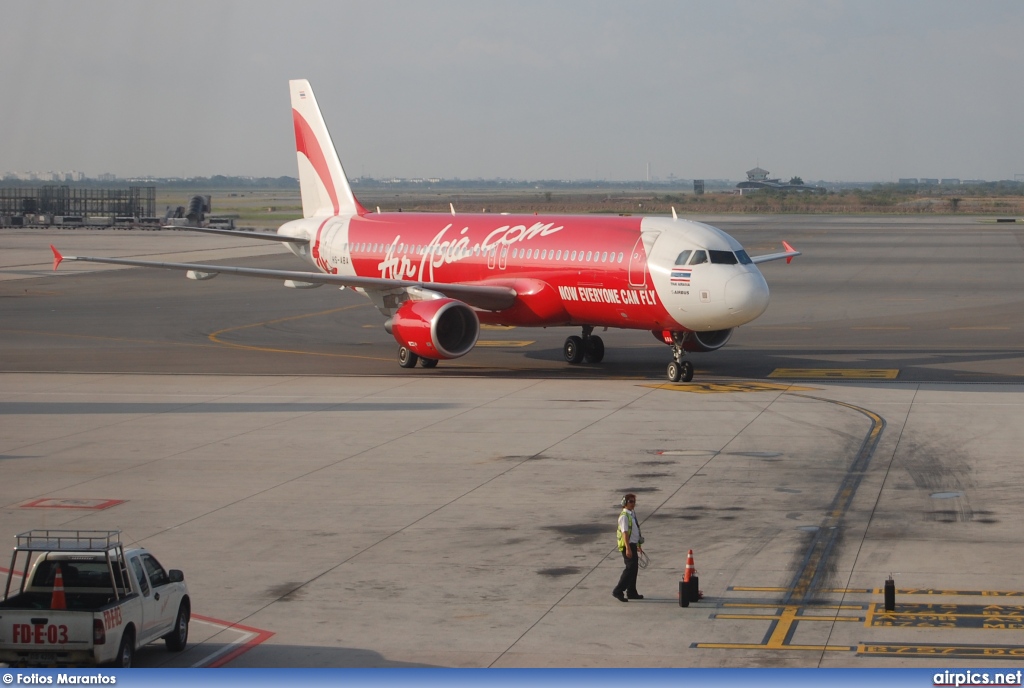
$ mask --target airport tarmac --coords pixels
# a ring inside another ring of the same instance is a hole
[[[770,252],[785,238],[806,254],[792,263],[763,265],[774,299],[767,313],[720,351],[695,357],[695,384],[671,385],[661,379],[669,350],[646,333],[609,332],[606,363],[572,368],[559,359],[564,330],[487,330],[489,345],[434,370],[400,370],[378,314],[348,291],[290,291],[263,280],[186,281],[176,272],[86,268],[51,274],[48,242],[68,253],[297,267],[279,248],[171,233],[0,231],[0,539],[33,528],[121,528],[127,540],[148,546],[166,566],[185,570],[197,614],[188,651],[176,656],[155,645],[137,657],[142,666],[633,666],[1019,667],[1024,658],[1024,589],[1019,574],[1024,396],[1024,302],[1021,229],[963,218],[729,218],[714,218],[754,254]],[[613,540],[618,497],[634,491],[650,563],[639,575],[644,600],[621,604],[609,595],[623,566]],[[693,549],[704,599],[682,609],[676,596],[688,549]],[[896,584],[896,610],[884,612],[882,586],[891,574]]]

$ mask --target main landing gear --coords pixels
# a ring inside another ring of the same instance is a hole
[[[418,361],[423,368],[432,368],[436,367],[438,363],[438,359],[434,359],[425,357],[420,357],[405,346],[400,346],[398,352],[398,361],[401,368],[414,368]]]
[[[565,359],[568,363],[576,365],[584,362],[591,363],[600,363],[603,359],[605,351],[604,343],[600,336],[592,334],[594,327],[589,325],[582,328],[582,336],[571,336],[566,339],[563,348],[563,352]]]
[[[686,352],[684,348],[685,333],[673,332],[671,334],[672,341],[670,345],[672,348],[674,360],[667,365],[667,376],[669,381],[674,383],[679,382],[689,382],[693,379],[694,369],[692,362],[684,359]]]

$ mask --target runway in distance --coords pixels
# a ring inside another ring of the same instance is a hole
[[[756,264],[801,255],[784,241],[782,252],[752,257],[727,233],[709,225],[672,217],[534,215],[441,213],[368,212],[354,196],[309,83],[305,80],[289,81],[303,213],[303,218],[282,224],[276,234],[198,227],[176,228],[281,242],[320,272],[294,271],[63,255],[53,246],[55,271],[62,259],[181,270],[191,279],[206,280],[222,273],[281,280],[289,288],[312,288],[328,284],[363,292],[385,317],[385,327],[398,341],[398,362],[403,368],[436,366],[439,360],[463,357],[476,346],[481,323],[522,327],[577,326],[582,333],[566,338],[562,353],[569,364],[600,363],[606,350],[596,328],[647,329],[673,349],[666,376],[673,382],[692,380],[693,368],[685,353],[714,351],[725,345],[736,328],[757,318],[769,305],[769,288]]]

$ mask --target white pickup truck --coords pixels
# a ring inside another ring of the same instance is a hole
[[[59,666],[104,665],[130,668],[136,649],[163,637],[170,651],[181,651],[186,647],[191,610],[188,591],[181,570],[165,570],[147,550],[139,548],[123,549],[119,531],[56,530],[35,530],[17,535],[0,610],[0,662],[13,666]]]

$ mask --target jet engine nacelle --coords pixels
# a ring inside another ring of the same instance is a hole
[[[393,335],[400,346],[406,347],[418,356],[429,359],[451,359],[463,356],[476,345],[480,329],[479,320],[475,312],[463,302],[448,298],[404,302],[385,324],[387,331]]]
[[[729,340],[733,332],[733,328],[715,331],[701,332],[694,331],[689,333],[685,340],[683,347],[687,352],[708,352],[717,350],[724,346]]]

